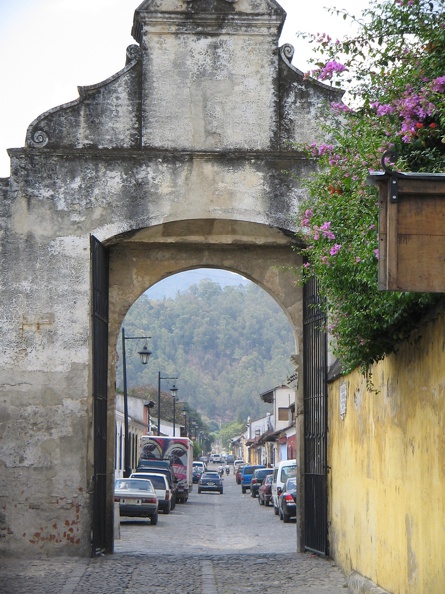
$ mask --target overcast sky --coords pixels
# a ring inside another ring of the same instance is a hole
[[[23,146],[28,125],[44,111],[78,98],[77,86],[99,83],[124,67],[126,47],[134,42],[131,33],[134,12],[143,0],[0,0],[0,65],[1,79],[0,102],[0,177],[9,177],[9,158],[5,149]],[[295,31],[327,32],[333,37],[339,37],[348,32],[351,26],[341,19],[330,16],[323,7],[344,8],[359,15],[362,8],[368,5],[368,0],[278,0],[288,14],[280,43],[291,43],[296,49],[293,64],[302,71],[308,70],[307,61],[311,54],[310,45],[295,37]]]

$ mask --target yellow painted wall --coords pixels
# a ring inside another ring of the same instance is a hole
[[[328,463],[331,468],[328,479],[331,555],[347,574],[353,569],[394,594],[445,594],[445,316],[441,316],[421,329],[413,346],[403,345],[397,356],[390,356],[372,368],[374,386],[378,393],[368,392],[364,377],[357,371],[329,385],[329,418]],[[346,414],[342,420],[340,413],[340,389],[342,382],[347,384]]]

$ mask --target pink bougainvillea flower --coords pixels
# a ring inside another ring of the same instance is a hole
[[[318,70],[319,71],[314,71],[314,75],[320,80],[329,80],[333,78],[334,73],[341,73],[345,71],[346,67],[342,64],[336,61],[328,61],[323,68]]]

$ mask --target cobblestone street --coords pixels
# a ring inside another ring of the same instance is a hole
[[[156,527],[143,520],[121,519],[120,538],[115,541],[115,554],[91,559],[58,559],[31,561],[3,559],[0,568],[1,591],[7,594],[94,594],[129,594],[145,592],[165,594],[234,594],[254,592],[260,594],[279,592],[283,594],[338,594],[347,592],[346,579],[342,573],[331,561],[308,553],[296,554],[296,523],[285,524],[273,513],[273,508],[258,505],[258,500],[251,497],[249,492],[243,496],[234,476],[230,475],[224,479],[224,495],[209,493],[197,494],[196,486],[187,504],[177,505],[172,514],[160,516]]]

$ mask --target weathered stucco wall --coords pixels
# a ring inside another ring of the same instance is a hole
[[[438,317],[424,326],[411,345],[404,345],[397,356],[390,356],[372,368],[375,394],[367,390],[365,379],[357,372],[331,384],[329,391],[329,463],[330,539],[332,555],[346,573],[354,570],[393,594],[423,594],[427,592],[442,592],[444,588],[445,519],[445,345],[445,314],[441,313]],[[340,387],[344,383],[347,389],[347,408],[343,420],[340,415]]]
[[[292,250],[295,212],[303,193],[301,181],[315,166],[289,143],[314,141],[319,131],[316,118],[322,102],[339,97],[339,92],[305,78],[290,64],[291,48],[277,48],[285,12],[272,0],[192,0],[148,0],[136,10],[133,33],[139,45],[128,48],[126,65],[119,73],[100,83],[81,89],[77,100],[47,111],[30,124],[25,148],[11,149],[11,176],[0,183],[0,291],[2,362],[0,374],[0,553],[25,555],[90,554],[91,546],[93,476],[92,351],[90,234],[109,247],[111,265],[107,471],[108,550],[112,550],[112,487],[114,444],[114,370],[118,329],[131,302],[153,283],[174,272],[207,265],[224,267],[246,275],[269,291],[283,307],[293,325],[297,349],[300,342],[301,291],[295,287],[292,273],[283,268],[299,261]]]

